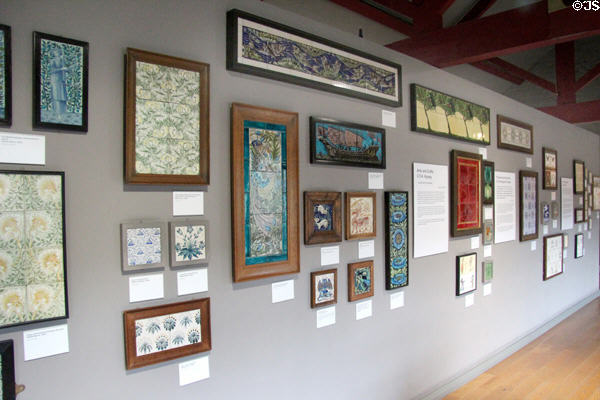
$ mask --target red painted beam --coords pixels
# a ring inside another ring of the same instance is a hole
[[[480,18],[497,0],[479,0],[463,18],[459,22],[459,24],[462,23]]]
[[[332,2],[364,16],[408,36],[413,36],[416,32],[413,26],[401,20],[362,2],[358,0],[329,0]]]
[[[524,79],[536,85],[554,93],[558,93],[557,92],[556,86],[551,82],[531,73],[530,72],[498,58],[492,58],[489,62],[505,70],[506,72]]]
[[[575,76],[575,55],[574,42],[567,42],[565,43],[557,44],[555,47],[556,87],[558,95],[557,102],[558,105],[576,103]]]
[[[501,78],[518,85],[522,84],[524,81],[524,79],[513,75],[509,73],[497,66],[492,64],[487,61],[483,61],[479,62],[473,63],[471,65],[477,68]]]
[[[582,76],[575,84],[575,91],[577,91],[581,89],[594,80],[598,77],[600,76],[600,63],[594,67]]]
[[[406,0],[372,0],[375,2],[383,6],[412,18],[418,13],[420,8],[417,4],[410,2]]]
[[[577,12],[570,8],[548,14],[546,0],[447,28],[425,33],[413,38],[399,41],[386,46],[441,68],[484,60],[526,50],[557,44],[600,34],[600,20],[598,12]]]
[[[542,111],[570,123],[582,123],[600,121],[600,100],[589,101],[589,102],[565,104],[555,106],[539,108]]]
[[[454,0],[427,0],[422,2],[418,12],[415,16],[415,28],[420,32],[427,32],[437,30],[443,28],[443,19],[442,17],[444,13],[454,2]]]
[[[423,7],[427,9],[430,12],[434,12],[441,15],[445,13],[450,6],[456,1],[454,0],[423,0],[422,3]]]

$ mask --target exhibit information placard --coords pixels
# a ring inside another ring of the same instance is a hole
[[[515,173],[495,171],[495,225],[495,244],[515,240],[516,236],[516,200],[515,177]]]
[[[573,229],[574,223],[574,217],[573,212],[574,208],[573,199],[573,178],[561,178],[561,230]]]

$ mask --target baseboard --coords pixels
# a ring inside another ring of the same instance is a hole
[[[534,340],[571,315],[595,299],[600,296],[600,291],[595,291],[594,293],[561,312],[545,323],[493,353],[482,361],[466,369],[430,390],[415,397],[413,399],[428,400],[436,400],[441,399],[472,380]]]

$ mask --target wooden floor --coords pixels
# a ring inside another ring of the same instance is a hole
[[[447,396],[445,400],[470,399],[484,400],[499,399],[541,399],[548,400],[587,399],[600,400],[600,297],[587,305],[540,337],[464,386]]]

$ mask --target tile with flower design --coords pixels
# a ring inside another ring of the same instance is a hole
[[[141,221],[121,224],[122,267],[123,271],[139,271],[149,269],[166,267],[167,261],[167,232],[166,223],[158,221],[157,222],[149,221]]]
[[[64,223],[64,172],[0,171],[0,327],[68,317],[66,286],[66,257]]]
[[[207,248],[208,226],[207,221],[197,220],[187,220],[182,222],[178,221],[170,222],[171,252],[171,267],[189,265],[196,265],[206,263],[208,259]]]
[[[200,342],[201,340],[201,310],[197,309],[164,316],[156,317],[137,320],[135,324],[136,336],[136,353],[138,356],[157,352]]]

